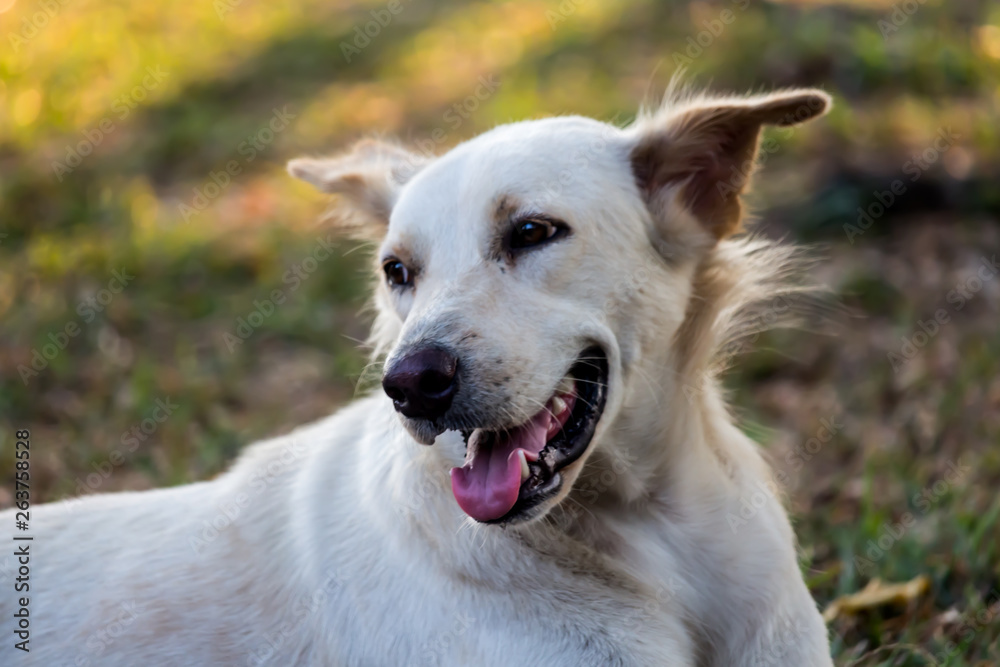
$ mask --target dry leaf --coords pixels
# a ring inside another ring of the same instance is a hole
[[[854,614],[860,611],[879,607],[891,604],[906,604],[917,599],[929,589],[930,583],[929,579],[924,575],[920,575],[910,581],[903,583],[887,584],[878,579],[873,579],[859,592],[839,597],[830,604],[823,613],[824,620],[828,623],[842,614]]]

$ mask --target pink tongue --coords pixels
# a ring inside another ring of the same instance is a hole
[[[517,500],[521,479],[521,472],[517,449],[537,455],[545,446],[552,417],[548,410],[543,410],[529,422],[502,436],[494,436],[491,445],[471,441],[480,436],[478,431],[470,438],[469,449],[475,454],[460,467],[452,468],[451,475],[453,493],[460,507],[471,517],[479,521],[487,521],[499,518],[511,510]]]

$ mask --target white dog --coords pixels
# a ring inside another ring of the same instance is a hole
[[[800,288],[784,285],[794,252],[760,240],[740,239],[741,207],[763,125],[790,126],[825,113],[830,99],[818,90],[796,90],[755,97],[675,96],[625,129],[574,116],[502,125],[433,159],[379,141],[364,141],[339,158],[293,160],[289,172],[340,198],[332,224],[379,241],[374,342],[384,389],[315,424],[249,448],[226,474],[208,482],[150,492],[101,495],[31,509],[30,591],[0,595],[0,612],[9,628],[20,596],[29,597],[31,665],[550,665],[831,666],[825,626],[799,572],[794,537],[771,476],[755,444],[733,423],[715,379],[719,356],[738,336],[758,331],[759,305]],[[3,529],[15,532],[13,510],[0,514]],[[8,628],[3,655],[19,654]]]

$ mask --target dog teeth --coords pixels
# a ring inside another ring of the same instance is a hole
[[[573,378],[570,376],[564,376],[555,390],[557,394],[569,394],[573,392],[575,384]]]
[[[530,472],[527,461],[525,455],[525,451],[521,449],[517,449],[517,455],[519,459],[521,472],[521,482],[523,482],[530,476]]]
[[[554,415],[558,415],[562,413],[567,407],[566,402],[562,398],[558,396],[554,396],[551,401],[552,407],[552,412]]]

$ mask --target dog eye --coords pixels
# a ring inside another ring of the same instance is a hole
[[[383,262],[383,270],[389,283],[396,286],[405,286],[411,284],[411,277],[409,269],[398,259],[390,258]]]
[[[511,249],[523,249],[542,244],[552,239],[563,229],[549,221],[542,219],[532,218],[520,222],[512,231],[509,244]]]

